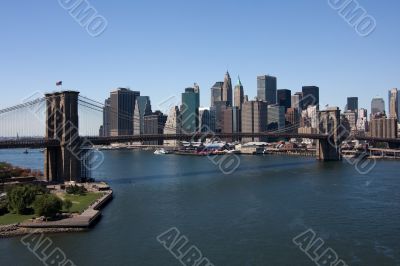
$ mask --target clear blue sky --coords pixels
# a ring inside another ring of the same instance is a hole
[[[28,0],[3,1],[0,11],[1,38],[0,45],[0,87],[1,93],[0,108],[18,103],[33,91],[53,91],[57,80],[64,80],[64,89],[80,90],[83,95],[103,101],[113,88],[127,86],[151,97],[154,106],[172,95],[179,96],[183,89],[197,81],[201,87],[201,106],[209,106],[210,88],[214,82],[222,80],[226,69],[230,71],[235,83],[239,73],[246,92],[252,99],[256,94],[256,75],[269,74],[278,76],[278,87],[299,91],[302,85],[318,85],[321,89],[321,104],[344,106],[347,96],[359,96],[361,106],[370,108],[371,98],[378,95],[386,100],[389,88],[400,87],[400,18],[399,14],[400,4],[398,0],[359,0],[359,2],[377,21],[376,31],[368,37],[360,37],[328,4],[328,0],[303,0],[299,1],[265,0],[243,1],[211,0],[196,1],[182,0],[89,1],[108,21],[108,28],[99,38],[90,37],[59,4],[57,0],[32,1]]]

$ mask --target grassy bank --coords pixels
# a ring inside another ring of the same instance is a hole
[[[63,199],[69,199],[73,204],[72,208],[70,210],[71,213],[81,213],[97,200],[101,198],[104,194],[102,193],[87,193],[84,195],[73,195],[67,194],[62,196]]]
[[[0,216],[0,225],[6,225],[20,223],[25,221],[34,217],[36,218],[37,217],[33,214],[29,215],[22,215],[7,213],[9,214],[7,214]]]

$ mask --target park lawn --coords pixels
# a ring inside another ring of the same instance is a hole
[[[63,196],[64,200],[69,199],[73,204],[72,208],[70,209],[70,213],[81,213],[97,200],[101,198],[104,194],[102,193],[95,193],[91,192],[90,194],[89,192],[84,195],[73,195],[67,194]],[[67,212],[67,209],[63,211]]]
[[[12,224],[21,223],[29,219],[38,217],[34,214],[26,215],[13,214],[10,213],[0,216],[0,225],[7,225]]]

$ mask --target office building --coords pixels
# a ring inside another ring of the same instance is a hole
[[[233,106],[233,104],[232,83],[231,78],[229,72],[226,72],[224,79],[222,94],[222,101],[226,101],[228,106]]]
[[[136,100],[133,119],[133,131],[134,135],[140,135],[144,134],[144,116],[152,114],[151,102],[149,96],[137,96]]]
[[[109,98],[105,100],[105,101],[103,109],[103,124],[100,131],[100,136],[107,137],[111,136],[111,116],[112,112],[111,105],[111,99]]]
[[[216,82],[212,88],[211,89],[211,107],[214,107],[216,102],[220,102],[223,101],[223,90],[224,82]]]
[[[110,127],[111,125],[110,134],[112,136],[120,136],[133,135],[133,115],[135,106],[136,98],[140,96],[140,92],[136,91],[132,91],[129,89],[124,88],[120,88],[111,92],[110,99],[110,106],[111,110],[110,119]]]
[[[242,125],[242,133],[258,133],[265,132],[267,129],[268,110],[268,106],[266,102],[262,101],[248,101],[243,103],[241,115]],[[242,141],[244,142],[265,141],[265,138],[243,138]]]
[[[280,130],[285,128],[285,108],[284,106],[276,105],[268,105],[268,114],[267,123],[268,121],[267,130],[269,131]]]
[[[154,135],[160,134],[164,134],[164,128],[167,120],[167,116],[165,115],[160,111],[157,111],[153,113],[144,117],[144,133],[145,135],[149,135],[156,134]],[[152,141],[145,141],[144,144],[147,145],[163,145],[163,140],[156,140]]]
[[[369,131],[368,116],[368,111],[365,109],[359,109],[358,113],[357,124],[357,130],[360,134],[361,133]]]
[[[400,118],[399,113],[400,115],[400,108],[399,93],[397,88],[396,88],[389,91],[389,117],[391,118],[395,118],[399,120]]]
[[[354,111],[347,111],[343,113],[343,115],[348,122],[349,123],[349,127],[350,131],[356,131],[357,129],[357,113]]]
[[[291,108],[292,103],[291,94],[291,90],[283,89],[277,91],[277,97],[278,105],[283,106],[285,109],[285,113],[288,108]]]
[[[357,112],[358,110],[358,97],[348,97],[347,99],[347,103],[346,107],[347,106],[346,110],[349,111]]]
[[[292,129],[291,131],[297,132],[297,130],[300,126],[300,115],[297,108],[288,108],[285,115],[285,119],[287,124],[288,124],[288,128]]]
[[[265,75],[263,76],[258,76],[257,79],[257,100],[266,102],[269,104],[276,104],[277,102],[277,78],[272,76]]]
[[[305,110],[310,106],[317,106],[318,111],[319,109],[319,87],[315,86],[303,86],[302,89],[302,104],[302,109]]]
[[[244,101],[244,89],[240,79],[240,77],[238,77],[238,82],[234,89],[234,106],[239,108],[240,110],[242,107],[242,105]]]
[[[199,127],[199,116],[200,98],[199,93],[196,92],[195,88],[186,88],[184,93],[182,93],[182,100],[181,115],[182,133],[189,134],[193,133],[197,131]]]
[[[385,112],[385,101],[381,98],[374,98],[371,103],[371,116],[373,116],[377,114],[384,114]]]
[[[215,132],[215,116],[214,112],[209,109],[211,108],[199,108],[199,130],[202,132]]]
[[[303,96],[302,92],[296,92],[291,98],[291,108],[292,108],[296,109],[299,114],[302,110],[301,102],[303,97],[301,96]]]
[[[372,116],[372,118],[370,124],[370,135],[371,137],[380,138],[397,138],[398,136],[398,123],[396,118],[387,118],[384,114],[380,113],[377,114]]]

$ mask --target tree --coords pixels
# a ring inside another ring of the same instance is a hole
[[[38,187],[30,185],[25,185],[21,186],[16,186],[11,188],[7,194],[7,199],[9,207],[10,212],[12,212],[18,214],[23,214],[27,212],[28,207],[30,207],[34,201],[36,196],[39,191]]]
[[[73,204],[71,200],[67,199],[63,202],[64,209],[68,212],[70,212],[71,207],[72,209]]]
[[[56,196],[52,194],[45,194],[37,197],[37,198],[33,204],[34,209],[36,214],[40,216],[43,216],[47,218],[52,218],[56,216],[57,214],[61,212],[63,205],[63,201],[59,198]]]
[[[66,192],[69,194],[78,195],[85,195],[87,191],[87,189],[85,187],[76,185],[71,185],[73,186],[70,186],[66,188]]]

